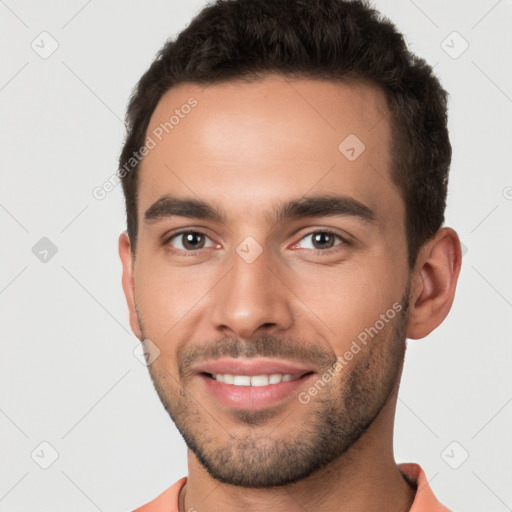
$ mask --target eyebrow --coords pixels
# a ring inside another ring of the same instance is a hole
[[[349,196],[330,195],[304,197],[289,201],[276,207],[274,211],[267,215],[266,219],[269,224],[281,222],[285,220],[307,217],[342,216],[354,217],[371,224],[376,222],[376,215],[368,206]],[[177,216],[209,220],[225,224],[227,216],[224,211],[201,200],[190,198],[181,198],[165,194],[149,207],[144,214],[145,224],[153,224],[169,217]]]

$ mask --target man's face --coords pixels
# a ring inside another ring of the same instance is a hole
[[[185,83],[166,92],[154,113],[147,133],[157,143],[141,163],[138,194],[138,239],[133,273],[134,301],[130,306],[142,339],[150,339],[161,351],[148,370],[162,402],[195,455],[214,477],[230,484],[254,487],[286,484],[303,478],[337,457],[358,440],[390,399],[399,379],[405,347],[409,274],[407,264],[404,204],[390,177],[390,126],[384,93],[368,85],[302,80],[290,82],[276,75],[254,83],[233,82],[206,86]],[[181,112],[179,122],[159,141],[153,134],[177,109]],[[211,208],[191,208],[191,204],[164,204],[163,197],[204,202]],[[192,97],[198,102],[194,109],[182,108]]]

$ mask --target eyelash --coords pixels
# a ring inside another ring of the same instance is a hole
[[[341,240],[341,243],[327,249],[307,249],[314,254],[321,255],[330,254],[335,251],[339,250],[340,246],[351,247],[352,242],[338,233],[328,229],[318,229],[305,234],[299,241],[300,241],[309,236],[321,233],[325,234],[326,233],[334,236]],[[193,256],[200,252],[203,249],[190,250],[184,251],[180,249],[176,249],[170,246],[170,241],[175,238],[187,234],[199,234],[208,237],[207,234],[199,230],[184,230],[173,234],[165,239],[163,243],[167,251],[174,254],[188,256]]]

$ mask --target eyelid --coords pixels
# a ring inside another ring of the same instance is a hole
[[[171,240],[180,236],[191,233],[195,234],[199,234],[209,239],[214,245],[218,245],[204,230],[204,228],[195,228],[191,227],[184,229],[180,229],[176,231],[166,233],[162,238],[162,244],[166,249],[168,251],[175,254],[188,255],[193,255],[205,249],[209,249],[212,247],[205,247],[193,250],[188,250],[178,249],[171,246],[170,245]]]
[[[332,247],[325,249],[306,249],[309,251],[314,253],[325,254],[329,254],[330,252],[339,250],[341,246],[349,247],[353,245],[354,241],[352,239],[348,234],[344,235],[341,234],[337,231],[331,228],[317,228],[307,232],[300,237],[298,241],[293,243],[292,247],[296,246],[301,241],[306,237],[314,235],[318,233],[327,233],[339,238],[342,242],[337,244]]]
[[[343,235],[334,229],[332,228],[307,228],[311,230],[306,232],[297,240],[299,241],[293,243],[291,247],[295,246],[306,237],[314,235],[318,233],[327,233],[339,238],[342,242],[326,249],[306,249],[307,251],[315,254],[326,255],[334,251],[339,251],[341,246],[344,248],[351,247],[354,243],[351,236],[347,234]],[[162,244],[170,253],[181,255],[194,255],[205,249],[211,249],[213,246],[205,247],[193,250],[188,250],[178,249],[170,246],[170,241],[176,237],[192,233],[202,235],[209,239],[214,245],[218,246],[221,245],[216,242],[205,232],[204,228],[198,228],[190,227],[185,229],[181,229],[170,233],[166,233],[162,238]]]

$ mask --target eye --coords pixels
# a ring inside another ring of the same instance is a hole
[[[194,251],[209,247],[216,246],[216,245],[208,236],[201,232],[197,231],[183,231],[173,235],[166,240],[165,245],[170,247],[172,252],[187,252]]]
[[[202,249],[213,247],[219,247],[204,232],[188,230],[176,233],[169,237],[164,241],[164,245],[173,253],[193,253]],[[312,232],[303,237],[300,241],[292,246],[292,249],[302,248],[321,253],[326,253],[340,245],[351,245],[347,239],[332,231],[323,229]]]
[[[327,252],[331,249],[333,249],[339,245],[350,245],[349,241],[340,235],[328,230],[319,230],[308,234],[305,236],[296,244],[291,248],[303,248],[321,252]],[[339,240],[338,244],[335,240]]]

